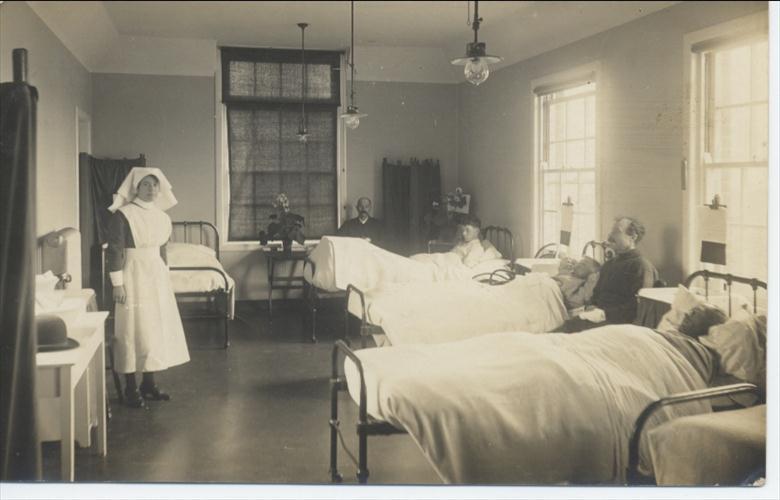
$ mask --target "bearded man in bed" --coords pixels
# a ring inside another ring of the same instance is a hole
[[[645,234],[645,228],[640,221],[632,217],[620,217],[615,220],[607,241],[608,245],[615,253],[615,257],[603,264],[589,305],[576,316],[566,321],[557,331],[568,333],[573,333],[609,324],[632,324],[636,316],[636,294],[642,288],[650,288],[658,278],[658,272],[652,264],[640,254],[636,247]]]

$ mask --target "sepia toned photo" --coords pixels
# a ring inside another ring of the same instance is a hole
[[[0,493],[3,498],[674,498],[773,498],[780,493],[777,453],[777,270],[778,148],[777,5],[767,1],[4,1],[0,4]]]

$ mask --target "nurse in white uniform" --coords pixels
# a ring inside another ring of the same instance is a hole
[[[182,324],[165,260],[165,246],[172,232],[171,220],[165,212],[177,203],[167,179],[159,169],[135,167],[127,176],[117,192],[109,209],[113,214],[109,226],[108,249],[108,264],[115,305],[115,323],[114,362],[116,371],[125,374],[126,382],[124,393],[126,405],[137,408],[145,407],[145,400],[170,400],[169,396],[155,384],[154,373],[190,361]],[[136,385],[135,372],[142,372],[141,386]]]

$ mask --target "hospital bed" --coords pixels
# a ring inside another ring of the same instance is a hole
[[[630,443],[627,477],[630,484],[686,485],[738,485],[756,471],[765,466],[766,436],[766,412],[765,395],[759,387],[750,383],[738,383],[664,397],[649,404],[637,418]],[[766,292],[768,286],[764,281],[705,270],[692,273],[683,284],[690,290],[697,281],[703,280],[704,300],[724,309],[730,316],[739,305],[750,305],[754,314],[761,313],[760,291]],[[649,418],[664,408],[696,400],[712,400],[714,412],[677,419],[656,428],[648,433],[655,477],[642,474],[639,469],[639,444]],[[750,299],[734,293],[735,285],[752,291]],[[718,283],[725,286],[725,294],[718,294]],[[741,398],[733,397],[747,393],[755,397]]]
[[[568,316],[558,286],[552,280],[542,277],[542,272],[552,276],[558,271],[558,259],[540,257],[532,259],[513,259],[513,262],[533,271],[542,271],[528,276],[518,276],[503,286],[492,287],[473,282],[466,282],[454,287],[450,282],[393,284],[371,290],[363,290],[351,284],[347,287],[346,316],[352,315],[360,320],[359,332],[362,346],[366,346],[366,339],[372,336],[378,345],[405,343],[416,341],[426,343],[454,340],[479,333],[516,330],[539,333],[549,331],[561,325]],[[595,258],[600,260],[607,256],[605,242],[590,241],[583,247],[583,256],[590,251]],[[493,284],[502,283],[501,278],[506,275],[480,272],[481,277],[492,276],[497,278],[484,280]],[[347,320],[344,338],[350,337],[349,324]],[[552,262],[553,266],[544,266],[544,262]],[[410,322],[415,322],[414,327],[410,328]]]
[[[317,311],[323,300],[331,299],[342,300],[347,304],[352,291],[363,293],[356,285],[350,284],[343,290],[339,289],[335,275],[335,255],[322,259],[318,262],[310,256],[305,260],[304,271],[304,279],[305,283],[304,298],[308,312],[309,324],[311,331],[311,339],[316,342]],[[488,274],[514,260],[514,237],[509,229],[498,226],[488,226],[482,230],[482,237],[491,242],[504,258],[502,262],[490,261],[477,266],[462,276],[466,280],[477,274]],[[412,279],[424,286],[435,279],[418,276]],[[345,327],[347,336],[349,332],[349,311],[345,315]],[[433,247],[429,245],[429,252],[435,248],[442,250],[449,250],[443,247]],[[361,331],[368,327],[364,325]]]
[[[222,319],[223,348],[227,348],[230,344],[229,333],[229,320],[233,318],[235,306],[235,288],[234,281],[226,272],[220,261],[219,234],[217,229],[213,224],[203,221],[173,221],[173,230],[166,251],[173,290],[179,304],[199,299],[205,300],[206,309],[196,314],[183,315],[182,319]],[[105,252],[108,247],[105,243],[102,248],[103,254],[101,271],[103,276],[102,282],[104,286],[103,295],[106,299],[111,296]]]
[[[704,377],[696,377],[694,365],[652,330],[636,325],[612,325],[573,335],[556,334],[496,333],[451,343],[353,350],[344,341],[336,341],[331,357],[330,481],[342,482],[338,467],[338,444],[344,444],[339,417],[339,394],[346,391],[358,406],[358,457],[346,452],[357,467],[358,482],[368,482],[368,437],[409,433],[444,482],[498,482],[519,478],[515,483],[637,483],[640,460],[651,470],[667,470],[666,460],[676,456],[658,456],[658,442],[675,443],[664,430],[683,423],[689,435],[708,435],[708,429],[720,429],[727,440],[734,421],[748,425],[745,449],[755,452],[756,421],[764,415],[760,408],[749,409],[747,415],[730,413],[710,414],[708,399],[757,391],[755,385],[742,383],[707,389]],[[744,282],[762,288],[763,282],[729,276],[730,282]],[[512,457],[492,456],[493,450],[518,450]],[[482,467],[483,462],[498,467],[498,473]],[[727,426],[711,423],[728,416]],[[606,421],[612,428],[595,431]],[[614,469],[599,469],[599,464],[608,463]],[[590,391],[597,401],[581,397]],[[571,398],[577,399],[570,408],[564,405]],[[760,452],[751,455],[753,461],[762,456]],[[461,441],[470,444],[459,450]]]

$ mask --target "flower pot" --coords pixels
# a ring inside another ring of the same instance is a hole
[[[282,240],[282,248],[284,252],[289,253],[292,251],[292,246],[293,242],[292,239],[287,238]]]

